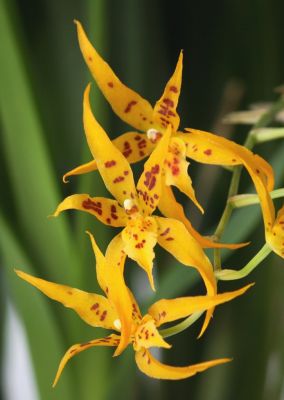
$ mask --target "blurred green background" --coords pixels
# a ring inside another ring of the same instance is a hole
[[[85,231],[88,227],[95,235],[103,250],[114,233],[87,216],[71,212],[57,219],[47,219],[62,198],[73,193],[107,194],[97,173],[71,179],[65,186],[60,178],[66,171],[90,159],[82,127],[82,94],[87,82],[92,80],[79,50],[73,19],[80,19],[94,44],[124,82],[153,103],[160,97],[166,82],[174,68],[180,49],[184,49],[183,87],[179,107],[182,126],[210,130],[243,142],[250,127],[235,128],[221,124],[222,117],[229,111],[247,108],[251,103],[273,101],[277,98],[273,88],[283,83],[284,59],[284,0],[175,1],[151,0],[93,0],[86,1],[0,0],[1,61],[0,66],[1,92],[1,145],[0,149],[1,199],[1,339],[5,330],[7,303],[13,304],[24,326],[33,363],[40,400],[50,399],[71,400],[79,398],[88,400],[139,399],[242,400],[276,400],[284,398],[284,277],[283,260],[272,254],[245,282],[221,283],[221,291],[237,288],[247,282],[256,281],[257,285],[245,296],[216,310],[212,323],[202,339],[196,340],[201,323],[170,339],[173,349],[163,353],[163,360],[174,365],[182,365],[227,356],[235,359],[231,364],[214,368],[188,380],[173,382],[154,381],[142,376],[136,367],[131,348],[118,358],[112,359],[109,349],[93,349],[83,353],[68,364],[56,389],[50,387],[60,359],[70,344],[87,341],[105,332],[87,327],[76,315],[49,300],[16,277],[13,271],[15,267],[39,276],[86,290],[97,291],[93,258]],[[193,224],[204,234],[212,234],[224,206],[231,173],[216,167],[201,166],[191,162],[191,173],[199,200],[206,209],[204,218],[181,196]],[[243,266],[263,244],[263,230],[258,206],[235,212],[223,239],[231,242],[253,240],[251,247],[233,254],[224,251],[224,266],[238,268]],[[199,293],[202,287],[197,274],[179,265],[162,251],[158,251],[158,264],[156,268],[157,298]],[[113,113],[93,83],[93,103],[95,115],[113,138],[129,129]],[[255,150],[269,160],[275,168],[278,188],[283,185],[284,141],[258,146]],[[129,282],[145,305],[154,300],[140,269],[130,264],[127,268]],[[251,190],[249,179],[244,172],[241,191]]]

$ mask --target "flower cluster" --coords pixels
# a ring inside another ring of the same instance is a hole
[[[98,86],[116,114],[135,130],[123,134],[112,141],[93,115],[89,99],[90,83],[85,90],[83,100],[83,120],[86,137],[93,159],[65,174],[63,180],[73,175],[83,174],[98,170],[112,198],[94,197],[88,194],[74,194],[64,199],[58,206],[53,215],[57,217],[62,212],[68,210],[78,210],[89,213],[106,225],[122,229],[108,245],[105,256],[100,251],[92,234],[88,232],[96,260],[97,281],[105,295],[89,293],[77,289],[43,280],[17,270],[18,276],[25,280],[51,298],[74,310],[86,323],[94,327],[101,327],[115,332],[104,338],[73,345],[65,354],[60,364],[55,380],[56,384],[66,363],[75,355],[93,346],[116,346],[115,355],[119,355],[129,344],[133,345],[137,367],[150,377],[161,379],[181,379],[189,377],[210,367],[230,361],[226,358],[183,367],[176,367],[163,364],[153,357],[149,350],[153,347],[170,348],[159,328],[164,324],[186,318],[195,313],[207,312],[200,334],[204,333],[209,323],[215,307],[244,293],[251,285],[242,288],[235,291],[219,294],[217,290],[217,278],[226,280],[231,270],[215,271],[211,262],[204,252],[204,247],[237,249],[248,243],[231,244],[221,243],[202,235],[194,229],[175,197],[172,185],[184,193],[203,213],[203,209],[196,196],[188,170],[189,158],[201,163],[233,167],[240,166],[245,167],[253,182],[262,210],[267,244],[280,256],[284,256],[284,207],[280,210],[277,219],[270,193],[274,187],[274,177],[272,168],[264,159],[242,146],[214,134],[194,129],[179,130],[180,119],[176,110],[181,87],[183,55],[181,51],[174,73],[167,84],[161,97],[154,106],[123,84],[90,43],[80,23],[76,21],[79,43],[84,58]],[[153,275],[154,248],[158,244],[185,266],[196,268],[206,288],[206,295],[171,299],[162,299],[151,305],[146,315],[142,316],[134,294],[126,285],[124,277],[124,267],[127,257],[131,258],[146,272],[151,288],[155,290]],[[130,164],[145,159],[143,170],[136,185]],[[163,216],[154,215],[157,208]]]

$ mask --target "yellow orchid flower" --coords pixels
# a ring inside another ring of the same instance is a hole
[[[142,318],[139,307],[133,295],[127,287],[117,295],[122,286],[116,287],[117,283],[110,275],[115,271],[120,271],[118,267],[111,268],[109,263],[99,251],[93,237],[91,237],[98,263],[103,259],[104,268],[103,274],[110,268],[103,283],[100,280],[105,275],[101,275],[99,281],[105,292],[107,297],[82,291],[78,289],[37,278],[21,271],[16,270],[17,275],[41,291],[49,297],[61,303],[66,307],[73,309],[86,323],[94,327],[100,327],[113,330],[117,332],[106,337],[71,346],[61,360],[53,385],[56,385],[63,370],[68,361],[77,354],[89,348],[96,346],[109,346],[118,347],[114,354],[118,355],[128,344],[132,344],[135,351],[135,358],[138,368],[149,377],[160,379],[184,379],[217,365],[230,361],[228,358],[214,360],[184,367],[175,367],[163,364],[152,356],[148,349],[152,347],[170,348],[171,347],[163,338],[157,328],[163,324],[187,317],[193,313],[203,311],[233,299],[243,294],[251,285],[235,291],[212,296],[202,296],[186,297],[169,300],[162,299],[152,305],[149,309],[147,314]],[[124,336],[124,344],[121,346],[122,334],[116,334],[122,331],[122,318],[127,321],[131,314],[131,335],[128,336],[128,341]],[[126,315],[118,312],[122,303],[127,304]],[[110,277],[112,285],[106,291],[105,282],[109,282]],[[129,299],[131,307],[129,315]],[[110,295],[114,291],[116,295]]]
[[[216,282],[212,265],[199,244],[180,221],[173,219],[154,216],[152,214],[161,198],[163,166],[171,130],[170,125],[163,137],[150,156],[144,166],[144,170],[138,182],[136,189],[131,168],[127,160],[112,142],[106,133],[96,120],[91,110],[89,99],[90,84],[84,92],[83,112],[84,127],[89,147],[97,163],[97,166],[106,186],[116,200],[108,199],[101,197],[91,197],[87,194],[77,194],[69,196],[60,203],[53,215],[57,216],[63,211],[70,209],[75,209],[90,213],[106,225],[125,228],[117,236],[112,250],[121,249],[141,266],[147,274],[152,288],[154,289],[154,284],[152,272],[154,255],[153,248],[157,243],[170,253],[184,265],[196,268],[202,277],[209,295],[216,295]],[[203,332],[208,324],[213,311],[209,310],[204,323]]]
[[[78,37],[81,50],[85,60],[96,82],[116,114],[125,122],[144,133],[128,132],[115,139],[113,143],[123,153],[130,163],[139,161],[151,153],[169,125],[173,128],[165,161],[165,178],[161,184],[165,187],[163,191],[171,198],[170,205],[167,196],[162,196],[159,204],[159,208],[165,216],[181,220],[190,232],[203,247],[221,248],[225,247],[235,249],[247,244],[227,244],[215,243],[207,238],[202,236],[195,230],[186,217],[182,208],[176,201],[169,186],[173,185],[183,192],[202,210],[196,198],[191,180],[187,173],[188,163],[186,157],[191,158],[201,163],[224,165],[228,166],[245,165],[254,181],[257,174],[261,175],[266,192],[273,189],[274,182],[272,169],[268,163],[260,157],[241,146],[224,138],[202,131],[191,129],[186,133],[178,132],[179,122],[179,117],[176,110],[180,92],[182,76],[182,51],[180,55],[174,73],[168,82],[161,97],[153,108],[148,101],[122,83],[109,66],[97,52],[88,39],[80,23],[76,21]],[[94,171],[97,167],[97,159],[78,167],[64,175],[64,181],[68,176]]]
[[[284,204],[280,209],[277,214],[277,217],[271,227],[267,226],[266,233],[266,241],[267,243],[273,251],[281,257],[284,258]]]

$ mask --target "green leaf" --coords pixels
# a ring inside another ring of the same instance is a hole
[[[22,54],[19,48],[19,41],[15,34],[7,8],[6,3],[2,1],[0,5],[0,35],[2,39],[0,71],[1,92],[0,96],[1,106],[1,116],[3,124],[3,142],[7,165],[11,181],[16,214],[14,221],[15,228],[24,234],[26,244],[32,251],[36,260],[38,260],[38,269],[49,271],[52,277],[56,278],[68,275],[71,279],[76,276],[76,258],[72,252],[70,233],[64,219],[52,220],[47,218],[53,211],[58,203],[60,197],[55,185],[55,175],[50,161],[42,127],[27,74],[24,66]],[[11,201],[7,198],[4,207],[10,209]]]
[[[13,268],[22,268],[27,272],[35,275],[35,271],[30,261],[16,239],[2,216],[0,214],[0,228],[1,232],[0,243],[1,253],[3,256],[3,263],[5,280],[9,295],[24,325],[30,349],[38,389],[42,400],[58,399],[59,400],[69,400],[76,399],[76,388],[71,373],[71,369],[67,368],[64,372],[64,377],[55,390],[51,387],[59,361],[66,350],[60,329],[55,317],[50,307],[48,300],[24,282],[20,280],[14,272]]]

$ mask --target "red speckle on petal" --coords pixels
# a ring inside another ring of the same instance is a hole
[[[129,170],[128,172],[127,170],[123,172],[126,177],[129,173]]]
[[[98,309],[99,307],[99,303],[94,303],[91,307],[90,309],[94,311]]]
[[[166,231],[164,231],[159,235],[161,236],[165,236],[169,233],[170,229],[169,227],[164,230]]]
[[[112,82],[108,82],[108,86],[111,88],[115,87],[114,86],[114,83]]]
[[[101,321],[105,320],[107,313],[106,309],[104,312],[103,310],[102,316],[101,314],[100,321]]]
[[[83,201],[82,203],[82,207],[88,210],[92,210],[101,216],[102,214],[102,210],[101,208],[102,206],[100,202],[96,202],[92,201],[89,197],[89,199]]]
[[[206,149],[204,152],[204,154],[210,156],[212,154],[212,150],[210,149]]]
[[[90,56],[89,55],[88,60],[92,62],[93,60],[94,59]]]
[[[145,155],[144,151],[140,150],[139,153],[140,156],[142,157],[146,156]]]
[[[169,90],[173,92],[174,93],[178,93],[178,88],[175,86],[170,86]]]
[[[132,152],[132,149],[128,149],[128,150],[123,151],[123,155],[127,158]]]
[[[177,165],[172,165],[171,169],[172,175],[176,176],[179,175],[180,169]]]
[[[122,182],[125,178],[123,176],[120,176],[116,177],[113,181],[113,183],[117,183]]]
[[[116,161],[114,160],[109,160],[111,161],[106,161],[105,163],[105,167],[108,168],[112,167],[112,166],[116,165]]]
[[[165,239],[167,240],[165,241],[171,241],[175,239],[173,237],[169,237]]]
[[[137,104],[137,101],[133,100],[129,102],[126,107],[124,111],[125,113],[129,113],[130,112],[132,107]]]
[[[171,99],[167,98],[166,98],[164,99],[163,100],[163,101],[166,105],[170,107],[174,107],[174,103]]]
[[[147,145],[147,143],[145,139],[141,139],[143,140],[139,141],[138,146],[139,149],[145,148]]]

